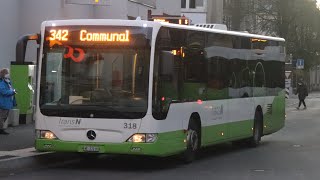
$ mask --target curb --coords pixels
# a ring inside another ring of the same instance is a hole
[[[3,177],[7,177],[14,174],[33,170],[33,169],[37,169],[37,170],[46,168],[56,166],[59,164],[63,164],[70,163],[77,161],[79,161],[79,155],[74,154],[70,153],[63,153],[65,154],[60,153],[44,152],[46,153],[39,152],[35,152],[37,153],[31,156],[20,157],[16,157],[10,158],[3,160],[0,161],[0,178]]]

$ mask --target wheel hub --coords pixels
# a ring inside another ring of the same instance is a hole
[[[198,143],[199,139],[198,141],[198,136],[197,132],[191,129],[189,130],[188,131],[187,140],[188,144],[194,152],[195,151],[196,151],[198,147]]]

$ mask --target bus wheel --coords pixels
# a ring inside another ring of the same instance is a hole
[[[195,121],[193,120],[191,121],[190,121],[187,133],[187,139],[186,144],[187,142],[187,148],[183,154],[182,155],[183,161],[186,163],[191,163],[195,159],[197,151],[199,150],[200,140],[200,130]]]
[[[253,136],[249,139],[249,143],[248,141],[250,147],[256,147],[260,144],[263,131],[263,120],[261,112],[257,111],[256,111],[255,115],[253,131]]]

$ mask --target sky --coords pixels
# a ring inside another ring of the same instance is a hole
[[[317,0],[317,4],[320,9],[320,0]]]

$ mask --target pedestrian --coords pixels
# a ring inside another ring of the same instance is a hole
[[[9,110],[16,106],[15,96],[16,92],[12,85],[11,84],[9,70],[5,68],[0,70],[0,134],[4,135],[8,135],[10,133],[7,133],[4,129],[4,124],[7,119],[9,112]]]
[[[304,108],[305,110],[307,107],[305,102],[305,98],[308,96],[308,92],[307,87],[303,82],[299,82],[298,85],[298,86],[296,94],[298,94],[299,102],[299,104],[297,108],[298,110],[303,102]]]

